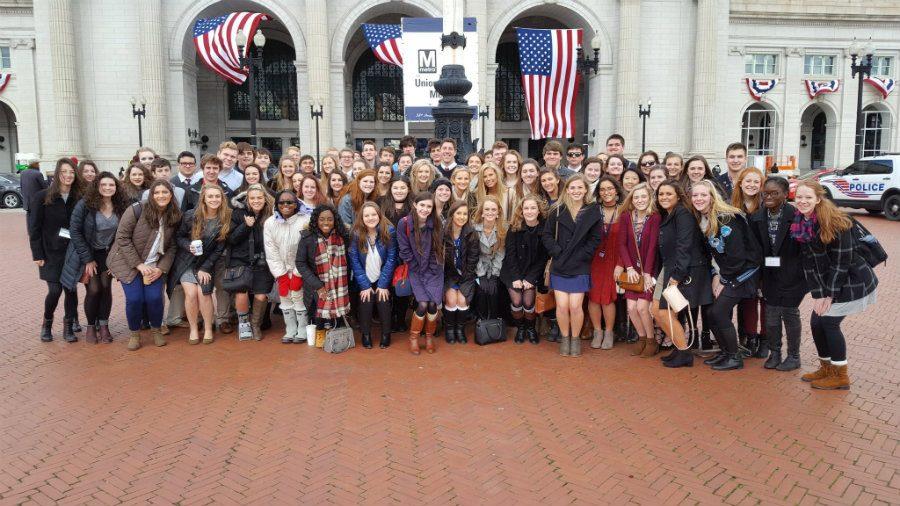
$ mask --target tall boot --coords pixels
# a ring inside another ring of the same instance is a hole
[[[524,311],[519,307],[515,308],[511,308],[511,316],[517,331],[514,339],[514,343],[519,344],[525,343],[526,335],[525,326],[523,321]]]
[[[468,307],[465,309],[457,309],[456,314],[456,333],[457,343],[467,344],[467,338],[465,328],[467,320],[469,316],[469,309]]]
[[[293,343],[297,344],[312,339],[314,340],[314,331],[311,335],[309,331],[309,319],[307,310],[298,310],[294,309],[293,312],[297,321],[297,330],[293,337]]]
[[[151,334],[153,337],[155,347],[161,347],[166,345],[167,343],[163,335],[160,327],[155,328],[151,327]]]
[[[409,329],[409,344],[410,352],[415,355],[420,355],[420,350],[419,343],[418,341],[425,324],[425,316],[419,316],[417,313],[413,312]]]
[[[97,320],[97,339],[102,343],[108,344],[113,342],[112,334],[109,333],[109,320]]]
[[[560,343],[559,350],[559,354],[566,357],[570,356],[571,344],[573,339],[568,336],[562,336],[559,341]]]
[[[825,359],[819,358],[820,365],[819,369],[813,372],[805,374],[801,376],[801,380],[805,382],[810,382],[824,378],[830,374],[830,368],[831,366],[830,359]]]
[[[426,316],[425,328],[426,342],[426,352],[430,354],[434,353],[436,350],[434,342],[434,335],[437,325],[438,313],[428,313]]]
[[[653,339],[655,341],[655,337],[638,336],[638,341],[634,345],[630,353],[631,356],[640,356],[643,352],[647,344],[649,339]]]
[[[50,342],[53,340],[52,331],[53,318],[44,318],[41,329],[40,338],[41,342]]]
[[[65,318],[64,323],[63,336],[66,342],[71,343],[77,342],[77,337],[75,336],[73,328],[74,320],[69,318]]]
[[[823,378],[818,379],[811,382],[812,388],[826,390],[849,390],[850,386],[850,381],[846,364],[840,365],[831,364],[829,368],[829,375]]]
[[[581,357],[581,340],[579,336],[574,337],[570,338],[570,345],[569,356],[574,357]]]
[[[729,353],[724,360],[711,366],[711,369],[718,371],[723,371],[739,369],[743,369],[743,355],[740,351],[733,353]]]
[[[141,339],[140,330],[136,331],[132,331],[129,340],[127,344],[127,349],[130,351],[134,351],[138,350],[141,346]]]
[[[253,301],[251,313],[251,331],[252,339],[258,341],[262,339],[262,322],[268,306],[267,301],[254,299]]]
[[[281,341],[284,344],[291,344],[297,332],[297,319],[294,310],[292,309],[283,309],[283,316],[285,324],[285,332]]]
[[[451,311],[446,307],[443,308],[444,326],[445,327],[444,334],[445,340],[447,344],[453,344],[457,341],[456,328],[456,320],[457,312],[455,309]]]

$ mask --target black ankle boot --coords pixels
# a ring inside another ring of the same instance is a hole
[[[371,349],[372,345],[371,334],[362,333],[362,343],[363,347],[367,349]]]
[[[765,363],[764,366],[765,369],[776,369],[781,363],[782,357],[781,350],[772,351]]]
[[[753,339],[754,337],[756,342],[756,346],[751,357],[756,358],[765,358],[769,356],[769,351],[766,338],[758,334],[753,334]]]
[[[77,342],[77,338],[74,333],[73,325],[74,319],[64,319],[64,323],[63,336],[66,342],[71,343]]]
[[[674,353],[674,358],[665,362],[663,366],[671,368],[688,367],[693,367],[693,353],[689,350],[678,350],[677,347]]]
[[[776,370],[781,371],[790,371],[794,370],[799,369],[801,364],[800,361],[799,353],[795,354],[789,352],[786,358],[776,368]]]
[[[525,324],[522,319],[514,320],[517,329],[514,341],[517,344],[521,344],[525,342],[526,336]]]
[[[531,320],[525,319],[525,325],[526,337],[528,341],[532,344],[539,344],[539,336],[536,330],[535,325],[535,320]]]
[[[548,335],[546,339],[550,342],[560,342],[561,338],[561,332],[556,319],[550,319],[550,329]]]
[[[715,365],[721,362],[727,358],[728,354],[725,350],[720,350],[716,355],[703,361],[704,365]]]
[[[662,362],[667,363],[674,360],[679,356],[679,351],[680,351],[677,347],[673,347],[672,351],[668,354],[662,357],[661,358]]]
[[[388,348],[390,346],[391,342],[391,333],[382,334],[382,335],[380,339],[379,348],[384,349]]]
[[[727,354],[724,360],[711,366],[712,370],[722,371],[739,369],[743,369],[743,356],[741,352]]]
[[[79,333],[83,331],[83,329],[76,318],[73,322],[73,330],[75,333]]]
[[[53,341],[52,330],[53,318],[44,318],[43,323],[41,328],[40,339],[43,342],[49,342]]]

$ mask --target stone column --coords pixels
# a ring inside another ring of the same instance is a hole
[[[698,0],[696,19],[696,39],[694,69],[692,133],[691,153],[713,158],[724,146],[718,146],[716,142],[716,134],[717,120],[716,116],[717,94],[720,61],[718,57],[719,35],[716,27],[723,21],[718,16],[718,0]]]
[[[82,155],[81,122],[77,84],[75,47],[71,0],[50,0],[48,16],[53,89],[54,102],[52,106],[55,115],[56,137],[55,156]]]
[[[335,112],[332,102],[329,83],[330,53],[325,0],[307,0],[306,6],[307,28],[306,38],[307,42],[308,83],[310,102],[314,105],[318,102],[322,104],[324,117],[319,120],[320,152],[323,157],[327,147],[332,146],[331,122],[330,118]],[[302,123],[304,118],[309,121],[311,134],[311,144],[303,148],[305,153],[315,154],[315,121],[309,117],[309,107],[303,111],[298,111]]]
[[[160,0],[138,0],[138,19],[140,24],[139,37],[141,60],[141,92],[147,103],[147,114],[143,121],[144,134],[144,143],[162,156],[171,156],[167,134],[168,120],[168,111],[165,78],[167,74],[165,65],[162,38],[162,16]]]
[[[625,147],[627,156],[635,157],[640,149],[637,108],[639,100],[639,90],[637,86],[639,82],[641,22],[641,0],[621,0],[620,5],[620,10],[618,74],[616,93],[617,97],[616,116],[616,131],[625,138]],[[604,150],[606,146],[599,146],[600,150]]]
[[[334,92],[329,99],[331,100],[330,115],[325,117],[325,120],[329,122],[331,127],[332,145],[340,148],[352,145],[352,139],[348,142],[345,132],[349,131],[348,122],[348,110],[352,109],[352,104],[345,99],[347,92],[344,78],[345,64],[343,61],[332,61],[330,64],[330,87]]]

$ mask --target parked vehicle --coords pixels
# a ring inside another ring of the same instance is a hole
[[[893,221],[900,221],[900,154],[893,153],[863,158],[844,169],[819,179],[829,196],[839,206],[866,210],[873,214],[884,213],[885,217]]]
[[[791,177],[788,179],[789,183],[789,191],[788,200],[793,201],[798,183],[799,181],[812,179],[813,180],[819,181],[821,177],[833,174],[837,170],[832,168],[830,169],[823,169],[810,171],[798,177]]]
[[[21,183],[18,175],[12,174],[0,174],[0,206],[7,208],[18,208],[23,206],[23,197],[21,191]]]

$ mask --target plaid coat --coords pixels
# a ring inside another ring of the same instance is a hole
[[[817,299],[831,296],[834,303],[847,302],[863,298],[876,289],[878,281],[873,271],[863,258],[854,252],[854,241],[850,229],[841,232],[830,244],[823,244],[818,235],[810,242],[801,244],[802,266],[807,285],[813,298]]]

